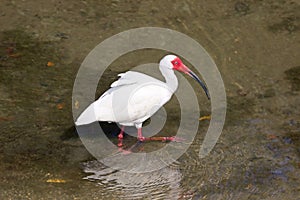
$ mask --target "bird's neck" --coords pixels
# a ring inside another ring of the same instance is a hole
[[[173,70],[163,67],[159,67],[160,70],[165,79],[167,87],[174,93],[177,90],[178,86],[178,80]]]

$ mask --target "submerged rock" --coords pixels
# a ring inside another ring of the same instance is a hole
[[[297,67],[294,67],[290,69],[285,71],[286,79],[289,80],[292,86],[292,91],[299,91],[300,89],[300,66],[295,66]]]

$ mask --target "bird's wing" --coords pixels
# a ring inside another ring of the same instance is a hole
[[[99,99],[100,99],[109,94],[115,90],[120,89],[120,88],[135,84],[141,85],[141,84],[149,82],[162,82],[152,77],[145,74],[133,71],[127,71],[129,72],[118,74],[119,78],[120,77],[117,81],[113,82],[110,86],[111,88],[104,93]]]
[[[162,82],[152,77],[145,74],[133,71],[127,71],[129,72],[118,74],[118,75],[120,78],[116,81],[111,84],[111,87],[115,87],[125,85],[135,84],[135,83],[139,84],[149,82],[158,82],[156,81]]]
[[[136,83],[136,80],[132,79],[130,74],[128,73],[130,72],[128,72],[119,74],[118,75],[120,78],[116,81],[112,83],[110,87],[111,87],[111,88],[120,86],[124,85],[128,85]]]

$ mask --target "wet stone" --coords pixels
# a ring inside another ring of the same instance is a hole
[[[56,37],[63,39],[68,39],[69,37],[69,35],[65,33],[59,32],[61,33],[56,33],[55,36]]]
[[[300,89],[300,66],[295,66],[297,67],[294,67],[290,69],[285,71],[286,79],[291,83],[292,87],[292,91],[299,91]]]
[[[290,33],[297,31],[299,28],[297,24],[297,18],[290,16],[291,17],[282,18],[281,22],[275,23],[269,26],[269,30],[275,33],[279,32],[286,31]]]
[[[261,94],[258,94],[257,97],[261,99],[266,98],[270,98],[275,96],[276,94],[275,89],[271,88],[266,90]]]
[[[242,15],[244,15],[248,14],[248,13],[250,9],[248,4],[243,2],[236,2],[234,8],[236,12]]]
[[[289,144],[293,143],[292,142],[292,139],[288,137],[283,137],[283,139],[284,143]]]

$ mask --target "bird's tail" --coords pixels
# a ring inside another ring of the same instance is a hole
[[[75,123],[77,126],[89,124],[93,122],[97,121],[96,114],[95,106],[95,102],[93,103],[86,108],[77,119]]]

